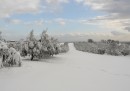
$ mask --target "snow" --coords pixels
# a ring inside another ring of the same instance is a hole
[[[18,67],[4,68],[0,69],[0,91],[130,91],[130,56],[125,56],[127,57],[121,56],[117,56],[101,55],[82,52],[75,50],[75,49],[72,43],[69,44],[70,50],[70,51],[64,54],[57,55],[52,58],[48,59],[44,59],[39,61],[34,61],[24,60],[23,63],[22,67]]]

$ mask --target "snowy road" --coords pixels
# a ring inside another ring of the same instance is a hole
[[[22,67],[6,68],[0,69],[0,91],[130,91],[130,56],[126,57],[120,56],[120,57],[104,55],[100,55],[88,53],[86,53],[75,50],[73,44],[69,44],[70,50],[69,52],[65,54],[61,54],[56,56],[51,59],[46,59],[39,61],[29,61],[25,60],[23,61],[23,65]]]

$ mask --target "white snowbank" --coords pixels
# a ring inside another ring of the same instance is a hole
[[[0,69],[0,91],[130,91],[130,57],[128,56],[126,57],[122,56],[118,57],[114,56],[101,55],[86,53],[75,50],[73,44],[69,44],[70,50],[69,52],[65,54],[61,54],[56,56],[51,59],[46,59],[39,61],[31,61],[25,60],[22,67],[10,68],[6,68]]]

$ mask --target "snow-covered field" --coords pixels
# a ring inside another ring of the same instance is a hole
[[[116,56],[100,55],[87,53],[78,51],[74,48],[73,44],[69,44],[70,50],[68,53],[64,54],[57,55],[50,59],[44,59],[40,61],[31,61],[25,60],[23,61],[23,65],[22,67],[18,67],[4,68],[0,69],[0,91],[130,91],[130,56],[125,57],[123,56]]]

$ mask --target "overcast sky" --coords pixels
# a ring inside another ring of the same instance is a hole
[[[52,35],[53,36],[55,36],[61,40],[87,40],[87,38],[92,38],[96,40],[112,38],[112,39],[121,40],[130,40],[130,0],[0,0],[0,31],[2,31],[5,38],[9,40],[18,40],[22,38],[25,38],[32,29],[34,30],[36,36],[39,36],[42,31],[47,28],[48,28],[48,33]]]

